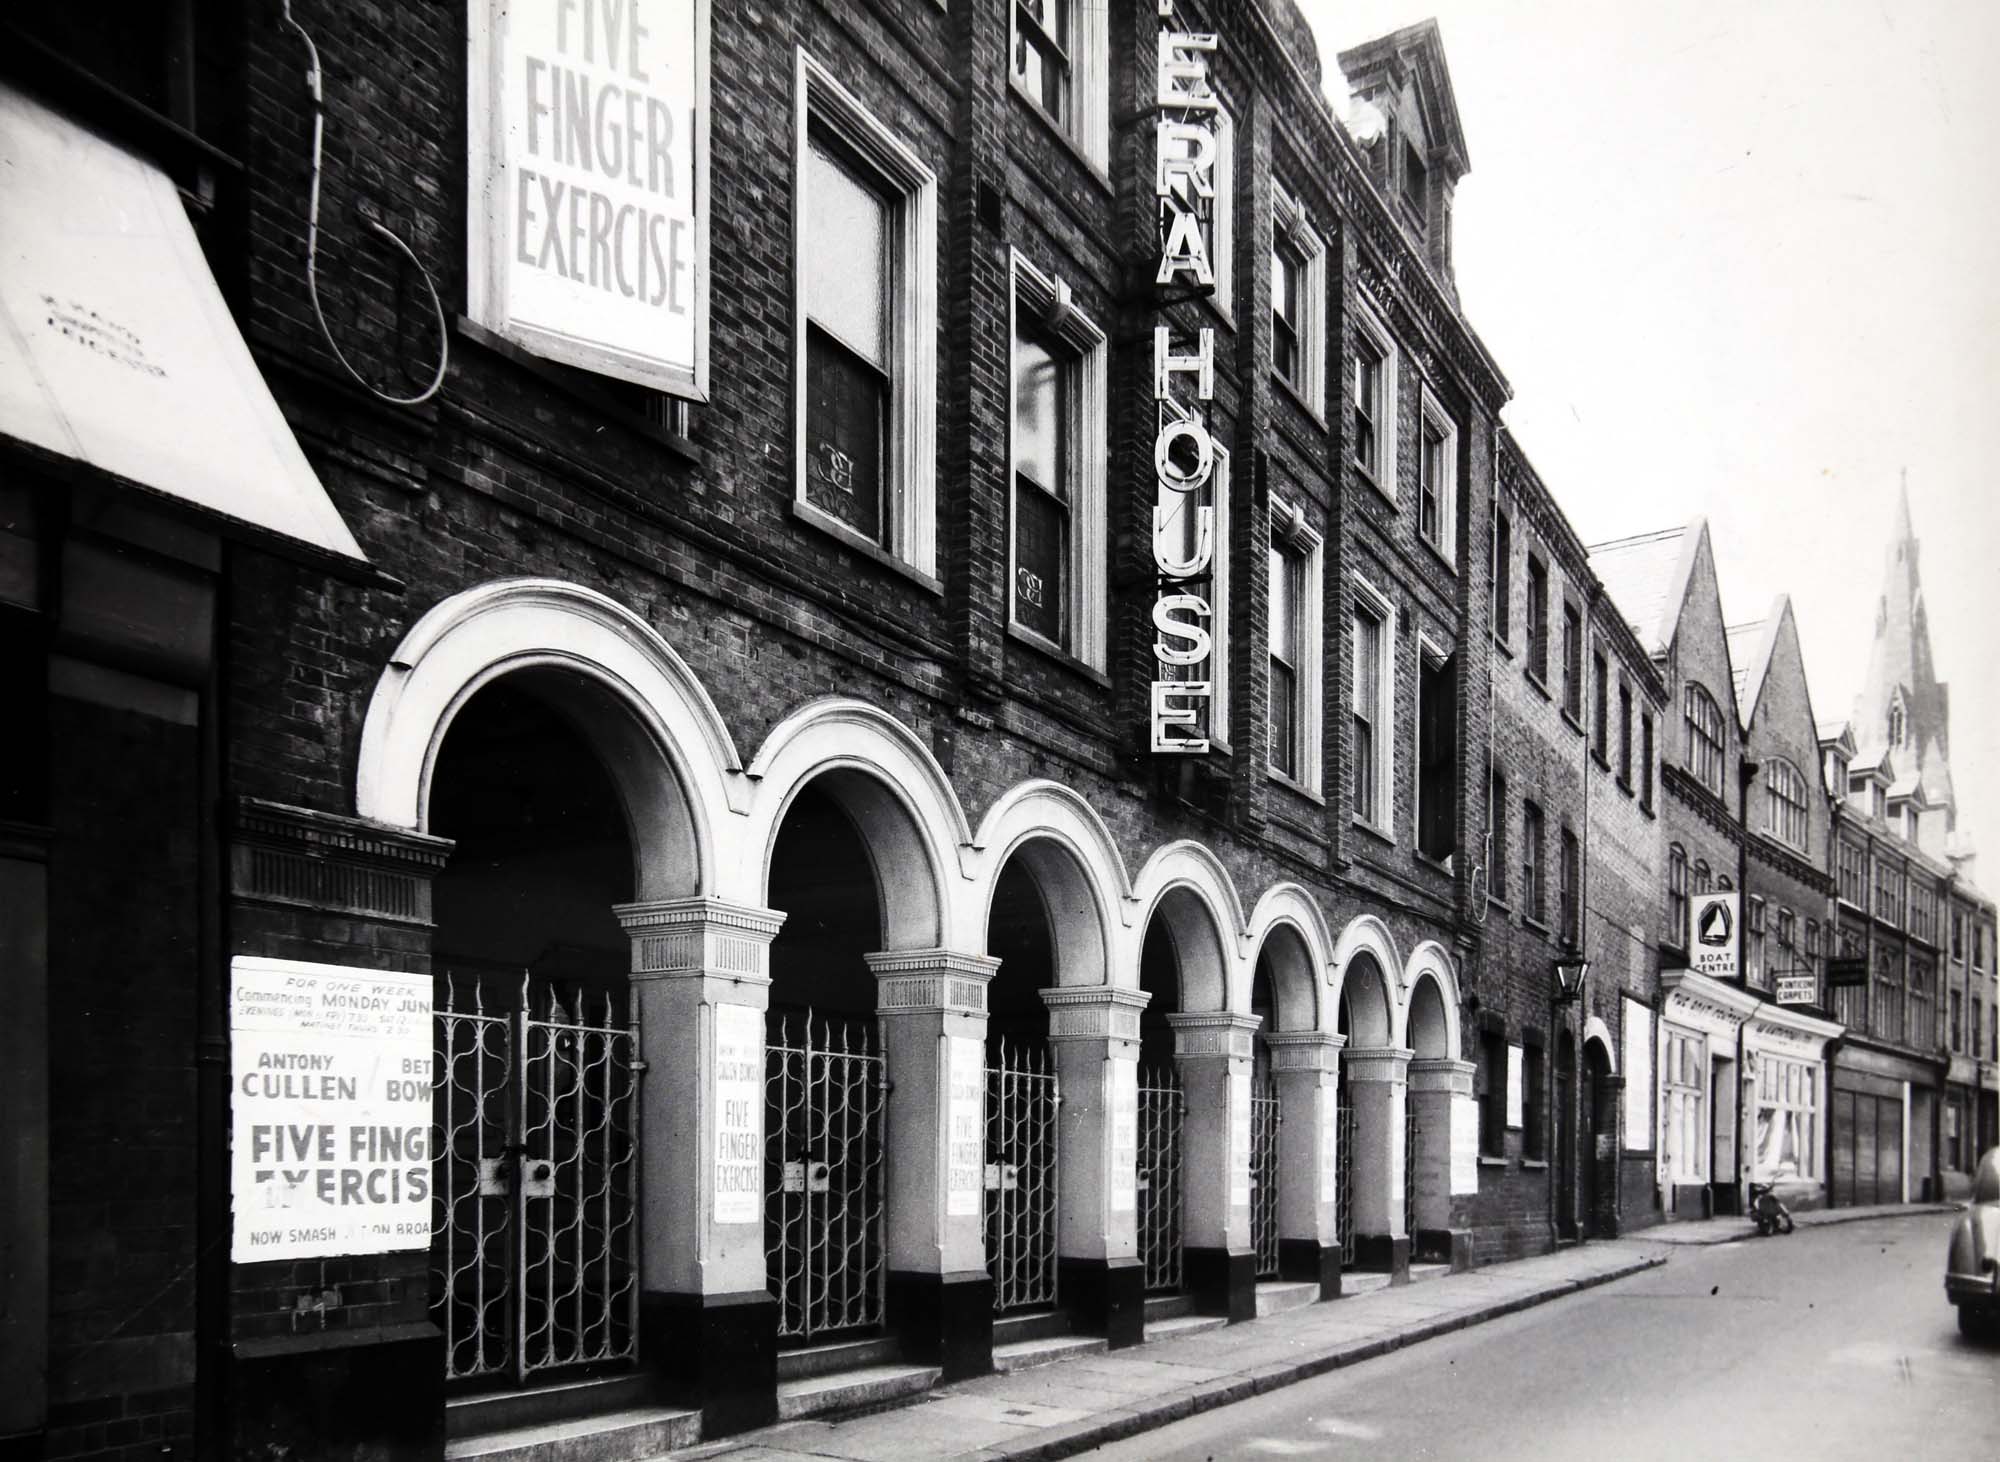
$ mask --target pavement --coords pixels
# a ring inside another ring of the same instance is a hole
[[[1742,1215],[1698,1220],[1685,1220],[1653,1226],[1614,1242],[1674,1246],[1704,1246],[1732,1242],[1755,1236],[1754,1220]],[[1958,1202],[1884,1205],[1822,1209],[1799,1212],[1793,1215],[1796,1228],[1802,1230],[1881,1219],[1963,1211],[1966,1205]]]
[[[1313,1305],[1214,1331],[936,1387],[923,1400],[894,1409],[837,1418],[793,1421],[667,1454],[675,1462],[812,1462],[827,1458],[888,1462],[1048,1462],[1149,1432],[1419,1344],[1660,1267],[1678,1245],[1721,1245],[1753,1233],[1749,1219],[1731,1218],[1662,1225],[1619,1240],[1591,1242],[1544,1255]],[[1901,1205],[1880,1209],[1842,1209],[1797,1215],[1800,1228],[1954,1211],[1958,1205]]]

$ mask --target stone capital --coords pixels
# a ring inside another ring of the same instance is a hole
[[[1344,1050],[1340,1060],[1350,1082],[1404,1083],[1414,1052],[1407,1048],[1380,1047]]]
[[[1176,1059],[1247,1059],[1252,1056],[1255,1034],[1262,1025],[1261,1017],[1228,1012],[1194,1014],[1174,1013],[1165,1017],[1174,1034]]]
[[[1333,1032],[1311,1031],[1276,1031],[1265,1033],[1263,1040],[1269,1052],[1271,1069],[1276,1074],[1297,1071],[1332,1073],[1337,1071],[1340,1051],[1345,1044],[1345,1037]]]
[[[948,1013],[984,1016],[987,1012],[987,985],[1000,966],[998,958],[939,948],[871,953],[864,956],[877,981],[877,1011],[884,1015]]]
[[[1048,1038],[1051,1042],[1096,1040],[1135,1043],[1140,1039],[1140,1016],[1152,998],[1147,991],[1107,986],[1046,987],[1039,992],[1048,1012]]]
[[[1411,1091],[1447,1092],[1457,1095],[1471,1096],[1473,1089],[1473,1079],[1476,1068],[1474,1062],[1442,1058],[1424,1058],[1410,1060],[1407,1071],[1407,1085]]]
[[[617,905],[613,911],[632,940],[631,978],[635,982],[684,979],[726,980],[759,987],[769,987],[769,947],[787,917],[782,911],[733,904],[713,898],[698,897]]]

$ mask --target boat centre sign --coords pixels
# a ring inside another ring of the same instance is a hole
[[[1154,753],[1204,754],[1210,749],[1206,713],[1213,700],[1213,684],[1204,674],[1213,654],[1213,605],[1192,581],[1209,579],[1216,550],[1214,508],[1198,501],[1215,472],[1215,446],[1200,408],[1179,400],[1174,387],[1190,377],[1200,404],[1214,398],[1214,331],[1202,326],[1193,352],[1178,349],[1169,324],[1155,324],[1153,387],[1157,412],[1154,464],[1158,483],[1153,516],[1152,545],[1160,588],[1152,613],[1156,658],[1162,670],[1150,687],[1150,748]],[[1173,0],[1158,0],[1158,14],[1165,19],[1158,41],[1155,191],[1161,213],[1161,249],[1155,285],[1185,284],[1212,290],[1214,277],[1203,213],[1214,214],[1216,148],[1212,117],[1218,104],[1208,79],[1208,57],[1218,45],[1216,35],[1172,29]]]
[[[469,0],[468,309],[474,321],[536,355],[688,398],[705,401],[708,388],[708,238],[709,0]]]
[[[430,976],[238,956],[230,966],[232,1262],[328,1257],[426,1248],[430,1242],[432,1150],[432,989]]]

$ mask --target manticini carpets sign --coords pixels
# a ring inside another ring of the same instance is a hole
[[[474,321],[537,355],[701,401],[708,397],[708,244],[709,0],[469,0],[468,211],[469,308]]]
[[[1154,388],[1158,417],[1154,456],[1158,485],[1152,535],[1155,568],[1163,586],[1152,611],[1156,657],[1165,674],[1152,682],[1150,693],[1150,748],[1154,753],[1201,754],[1209,750],[1206,713],[1214,693],[1205,673],[1213,654],[1213,607],[1191,582],[1209,576],[1216,551],[1214,509],[1198,500],[1215,473],[1216,451],[1200,409],[1176,399],[1175,378],[1192,375],[1200,403],[1214,398],[1213,328],[1201,327],[1193,354],[1176,353],[1171,328],[1162,322],[1154,328]],[[1172,26],[1173,0],[1158,0],[1158,13],[1164,20],[1158,39],[1155,191],[1161,207],[1161,254],[1154,282],[1163,287],[1182,281],[1209,290],[1215,283],[1202,214],[1213,214],[1217,146],[1212,121],[1218,103],[1208,80],[1208,55],[1217,48],[1216,35],[1179,31]]]

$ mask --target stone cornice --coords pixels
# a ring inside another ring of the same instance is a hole
[[[229,816],[230,893],[233,898],[427,926],[432,923],[431,882],[448,861],[454,842],[400,827],[245,796],[234,803]]]
[[[777,910],[729,904],[713,898],[694,897],[674,900],[629,903],[615,906],[614,913],[632,941],[631,977],[634,981],[719,978],[768,986],[769,947],[787,917]]]
[[[1166,1018],[1174,1033],[1175,1056],[1184,1059],[1225,1059],[1248,1058],[1253,1054],[1255,1035],[1262,1023],[1259,1017],[1227,1012],[1169,1014]]]
[[[1040,993],[1048,1011],[1048,1039],[1052,1044],[1067,1041],[1103,1041],[1131,1043],[1135,1048],[1140,1036],[1141,1013],[1152,998],[1148,992],[1112,986],[1044,988]]]
[[[987,1012],[987,985],[1001,964],[998,958],[939,948],[871,953],[863,956],[877,980],[877,1010],[883,1014],[951,1013],[983,1015]]]
[[[1407,1069],[1407,1085],[1410,1091],[1446,1092],[1456,1095],[1471,1096],[1476,1067],[1474,1062],[1445,1058],[1411,1059]]]
[[[1405,1079],[1415,1052],[1409,1048],[1378,1047],[1362,1049],[1348,1049],[1343,1052],[1341,1060],[1350,1082],[1364,1081],[1391,1082]]]

